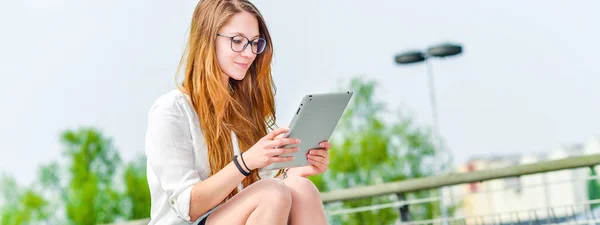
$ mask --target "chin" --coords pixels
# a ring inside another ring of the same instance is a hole
[[[240,81],[244,79],[245,75],[242,75],[238,76],[231,76],[229,77],[237,81]]]
[[[245,72],[241,72],[237,73],[234,73],[228,76],[231,78],[235,80],[240,81],[244,79],[246,74]]]

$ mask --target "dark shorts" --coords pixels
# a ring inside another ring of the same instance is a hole
[[[205,224],[207,220],[208,216],[204,218],[197,224],[200,225],[205,225]]]

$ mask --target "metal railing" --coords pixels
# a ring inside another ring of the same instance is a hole
[[[436,224],[493,224],[506,225],[510,224],[523,225],[560,224],[600,224],[600,199],[588,200],[583,186],[590,180],[597,181],[599,176],[592,176],[582,175],[590,172],[589,168],[600,165],[600,154],[595,154],[509,167],[423,178],[364,187],[359,187],[322,193],[322,197],[325,204],[335,206],[329,207],[328,215],[336,217],[351,214],[393,208],[399,212],[401,224],[427,225]],[[425,198],[404,200],[404,194],[427,191],[434,192],[443,186],[450,187],[453,192],[462,191],[468,193],[460,194],[452,193],[444,200],[456,204],[463,204],[465,200],[470,203],[457,208],[456,216],[445,218],[437,216],[432,219],[416,221],[411,221],[412,212],[408,212],[410,207],[431,204],[442,200],[438,193]],[[364,198],[379,197],[397,198],[388,203],[369,205],[350,208],[340,208],[339,202]],[[515,187],[501,187],[517,180]],[[480,189],[487,189],[474,191],[472,185],[476,185]],[[566,176],[570,179],[556,180]],[[571,198],[562,199],[561,194]]]
[[[493,169],[463,173],[457,173],[396,182],[392,182],[370,186],[351,188],[323,193],[321,196],[324,203],[347,200],[379,196],[389,194],[412,192],[460,184],[480,182],[490,180],[511,177],[516,177],[533,174],[569,169],[594,166],[600,164],[600,154],[594,154],[596,155],[580,156],[529,164],[513,166],[504,168]]]
[[[109,225],[145,225],[149,224],[150,220],[151,219],[141,219],[137,220],[124,222],[115,223],[111,224],[106,224]]]

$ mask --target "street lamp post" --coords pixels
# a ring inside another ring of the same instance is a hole
[[[441,134],[439,129],[439,125],[434,78],[432,65],[429,59],[433,57],[438,57],[442,58],[457,55],[462,53],[462,46],[458,44],[446,43],[429,47],[425,52],[419,51],[409,51],[395,55],[395,62],[400,65],[418,63],[423,61],[426,63],[428,72],[428,83],[429,93],[432,115],[433,130],[435,134],[434,140],[439,149],[443,150],[443,145],[440,138]],[[443,218],[447,220],[447,214],[445,200],[446,187],[442,187],[440,191],[440,208]],[[400,208],[400,212],[402,220],[409,218],[407,215],[402,215],[408,213],[407,205]],[[444,220],[444,225],[448,222]],[[446,152],[442,151],[440,152],[444,153]]]

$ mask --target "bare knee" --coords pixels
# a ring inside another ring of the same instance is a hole
[[[320,193],[316,186],[308,179],[303,177],[295,176],[290,176],[284,181],[291,190],[293,199],[297,197],[306,200],[310,201],[321,202],[321,198]]]
[[[264,178],[252,185],[256,185],[256,188],[259,188],[260,195],[260,199],[259,204],[267,204],[271,206],[284,207],[291,207],[292,201],[292,195],[290,190],[286,184],[281,180],[273,178]]]

